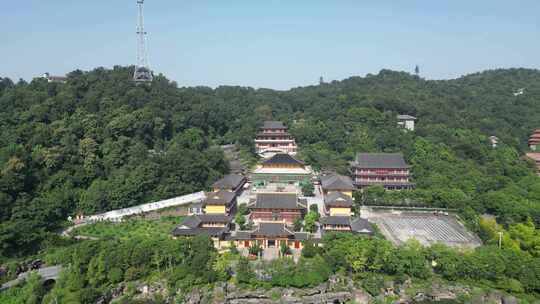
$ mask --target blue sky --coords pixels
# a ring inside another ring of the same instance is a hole
[[[214,87],[220,85],[237,85],[283,89],[317,83],[321,75],[327,81],[378,72],[383,68],[412,71],[417,63],[420,67],[422,76],[431,79],[455,78],[461,75],[488,69],[510,67],[540,68],[540,0],[507,1],[497,0],[381,0],[377,1],[347,0],[260,0],[145,0],[145,13],[151,68],[158,73],[162,73],[182,86],[206,85]],[[47,0],[3,1],[0,11],[0,25],[3,30],[0,45],[0,76],[29,79],[48,71],[52,74],[63,74],[78,68],[86,70],[101,66],[128,65],[136,63],[136,0]]]

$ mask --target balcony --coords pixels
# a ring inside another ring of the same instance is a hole
[[[289,143],[293,143],[296,141],[293,139],[255,139],[255,143],[275,143],[282,142]]]

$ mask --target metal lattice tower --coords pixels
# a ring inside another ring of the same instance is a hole
[[[151,82],[153,79],[152,71],[150,69],[148,63],[147,51],[146,46],[146,37],[147,33],[144,29],[143,6],[145,0],[137,0],[139,12],[138,13],[138,17],[137,34],[138,38],[137,53],[137,65],[136,63],[133,79],[136,82]]]

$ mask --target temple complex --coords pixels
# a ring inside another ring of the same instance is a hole
[[[352,168],[354,176],[354,184],[360,189],[370,186],[379,185],[388,190],[404,190],[414,188],[414,184],[410,181],[410,166],[406,164],[402,154],[400,153],[358,153],[356,161],[352,163]]]
[[[265,158],[270,157],[277,153],[285,153],[295,155],[297,151],[297,146],[293,137],[288,133],[288,129],[281,121],[264,121],[256,136],[255,143],[256,151],[260,156]]]

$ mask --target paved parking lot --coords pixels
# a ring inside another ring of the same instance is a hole
[[[467,230],[453,215],[448,215],[436,214],[428,212],[420,212],[378,211],[372,211],[370,212],[363,212],[370,222],[376,223],[382,234],[389,240],[398,245],[403,243],[410,239],[414,238],[422,244],[427,246],[436,243],[443,243],[449,246],[460,247],[475,247],[481,245],[479,238],[475,235]]]

